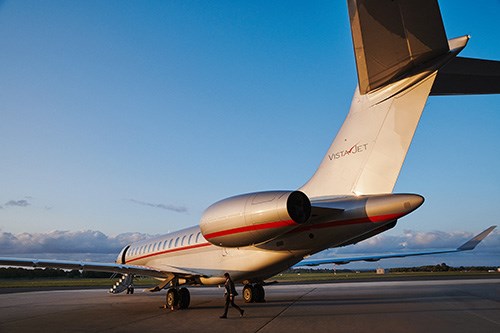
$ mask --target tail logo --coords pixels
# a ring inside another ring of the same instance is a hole
[[[328,153],[328,157],[330,161],[339,159],[348,156],[363,152],[367,150],[368,143],[360,144],[358,142],[349,149],[345,150],[343,150],[329,154]]]

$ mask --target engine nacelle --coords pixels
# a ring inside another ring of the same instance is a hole
[[[278,237],[304,223],[309,219],[311,212],[311,204],[307,196],[299,191],[270,191],[266,192],[250,193],[228,198],[220,201],[207,208],[201,219],[200,228],[204,237],[214,245],[226,247],[242,247],[261,243]]]

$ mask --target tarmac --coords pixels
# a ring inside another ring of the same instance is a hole
[[[245,304],[239,295],[235,302],[245,309],[245,315],[241,319],[236,309],[229,309],[228,319],[219,319],[224,307],[223,288],[211,287],[191,287],[191,304],[188,310],[172,310],[164,308],[165,292],[151,293],[138,290],[132,295],[121,294],[113,296],[103,289],[38,291],[0,294],[0,332],[189,332],[282,332],[416,332],[500,332],[500,279],[472,279],[463,280],[328,283],[289,285],[271,285],[266,287],[266,302]],[[238,289],[241,296],[241,285]]]

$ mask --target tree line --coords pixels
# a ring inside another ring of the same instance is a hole
[[[449,266],[445,263],[434,265],[430,265],[415,267],[408,267],[392,268],[386,269],[386,271],[395,273],[398,272],[465,272],[463,271],[472,272],[483,272],[492,270],[496,271],[498,267],[488,266],[465,266],[455,267]],[[334,269],[330,268],[290,268],[282,273],[330,273],[334,271]],[[375,270],[373,269],[354,269],[336,268],[335,271],[339,273],[372,272]]]
[[[52,268],[38,268],[32,269],[8,267],[0,267],[0,279],[9,279],[24,278],[28,279],[43,278],[111,278],[114,273],[89,271],[67,270]],[[411,267],[391,268],[387,270],[390,272],[460,272],[466,271],[473,272],[481,272],[494,270],[498,267],[484,266],[464,267],[466,266],[454,267],[449,266],[445,263],[441,264],[416,267]],[[311,268],[301,268],[297,269],[288,269],[282,273],[325,273],[333,272],[333,269],[329,269],[323,268],[319,269]],[[336,269],[336,273],[352,273],[360,270],[343,269]],[[367,270],[361,270],[362,271],[369,271]]]
[[[84,271],[74,270],[67,270],[51,268],[47,268],[41,269],[42,268],[29,269],[21,268],[8,267],[4,268],[0,268],[0,279],[9,279],[24,278],[28,279],[43,278],[109,278],[113,276],[113,273],[103,272]]]
[[[445,263],[441,263],[441,264],[416,267],[398,268],[393,268],[389,269],[389,272],[461,272],[465,271],[472,272],[481,272],[485,271],[496,270],[496,267],[484,266],[476,266],[470,267],[466,266],[454,267],[449,266]]]

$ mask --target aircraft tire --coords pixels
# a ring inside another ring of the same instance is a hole
[[[251,303],[255,301],[255,291],[253,286],[249,284],[246,284],[243,289],[243,298],[246,304],[247,303]]]
[[[166,303],[167,307],[172,309],[173,308],[177,306],[179,302],[179,295],[178,291],[174,288],[170,288],[167,292],[166,297]]]
[[[184,287],[180,289],[178,293],[179,299],[179,309],[186,309],[189,307],[190,303],[190,293],[188,289]]]
[[[265,302],[265,291],[263,286],[259,284],[255,284],[253,289],[255,294],[254,301],[260,303]]]

